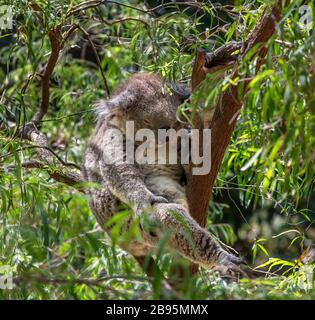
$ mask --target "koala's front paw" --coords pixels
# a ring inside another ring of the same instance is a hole
[[[158,218],[154,213],[153,208],[154,204],[161,203],[168,203],[168,200],[163,197],[152,194],[147,198],[146,202],[138,203],[135,211],[138,217],[139,215],[140,219],[140,223],[141,229],[151,236],[154,237],[158,237],[159,234],[160,236],[161,230],[161,222]]]
[[[137,215],[140,216],[144,213],[151,213],[152,211],[152,206],[157,203],[168,203],[168,200],[165,198],[161,196],[157,196],[153,194],[151,194],[146,197],[144,196],[137,204],[136,202],[135,208],[134,210]]]

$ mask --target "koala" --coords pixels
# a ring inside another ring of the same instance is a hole
[[[179,163],[175,164],[168,163],[164,164],[128,163],[126,159],[126,121],[133,121],[135,130],[144,129],[151,129],[156,135],[157,129],[167,129],[171,128],[178,130],[186,125],[176,117],[177,108],[189,97],[189,91],[180,85],[167,88],[162,78],[156,74],[136,74],[118,88],[109,100],[102,100],[97,103],[97,123],[86,149],[84,163],[84,176],[87,181],[98,184],[99,188],[93,188],[90,193],[90,207],[100,225],[107,231],[106,222],[115,215],[121,203],[126,204],[131,208],[134,215],[130,219],[121,232],[127,229],[134,218],[139,217],[142,240],[133,240],[124,248],[136,257],[144,257],[148,251],[157,246],[165,230],[169,230],[168,246],[176,251],[191,261],[205,268],[212,268],[219,265],[224,267],[232,272],[239,272],[240,258],[226,251],[217,239],[205,229],[199,226],[197,222],[190,216],[187,202],[185,181],[186,175],[185,167]],[[121,145],[118,133],[123,137],[123,156],[115,158],[110,164],[105,161],[106,155],[114,155]],[[147,230],[142,225],[143,216],[148,216],[152,227]],[[154,148],[158,149],[158,144]]]

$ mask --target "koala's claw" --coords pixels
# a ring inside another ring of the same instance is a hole
[[[146,201],[136,204],[134,211],[135,211],[138,216],[140,216],[144,213],[148,213],[152,211],[152,206],[157,203],[168,203],[168,200],[165,198],[161,196],[157,196],[152,194],[152,195],[149,196]]]
[[[232,264],[228,264],[230,265],[216,265],[213,269],[212,267],[212,271],[217,272],[219,273],[220,277],[226,280],[233,281],[237,281],[241,279],[242,278],[248,278],[248,276],[247,274],[240,266]]]
[[[157,196],[153,195],[151,199],[150,204],[153,205],[156,203],[168,203],[168,200],[162,196]]]
[[[232,264],[239,265],[240,265],[244,263],[244,259],[243,258],[230,253],[223,250],[223,251],[220,256],[218,263],[224,265]]]
[[[227,261],[236,265],[239,265],[244,263],[244,259],[241,257],[236,256],[231,254],[229,254],[228,257]]]
[[[225,252],[225,253],[218,263],[213,269],[213,271],[215,271],[219,272],[219,273],[222,278],[230,280],[235,281],[239,280],[240,278],[244,278],[248,277],[247,273],[241,268],[241,265],[245,263],[244,259],[241,257],[236,256],[227,252]]]

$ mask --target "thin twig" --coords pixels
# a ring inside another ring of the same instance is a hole
[[[105,23],[107,25],[111,26],[118,23],[122,23],[128,21],[130,21],[139,22],[143,24],[148,28],[150,28],[150,24],[145,21],[142,19],[130,17],[120,18],[122,19],[110,20],[104,19],[104,18],[100,16],[100,20],[99,21]],[[97,21],[99,20],[95,20]]]
[[[91,0],[93,1],[88,1],[81,3],[76,6],[72,7],[66,14],[66,18],[68,18],[73,15],[75,15],[75,14],[88,9],[97,7],[106,2],[108,2],[105,0]]]
[[[76,25],[72,25],[63,35],[62,38],[63,38],[61,43],[61,47],[63,48],[65,43],[76,29],[77,29],[77,26]]]
[[[84,28],[79,25],[76,25],[76,26],[86,37],[88,41],[89,42],[95,56],[97,64],[100,70],[103,80],[106,92],[108,97],[110,97],[110,92],[106,77],[102,68],[100,59],[94,44],[90,37],[90,36]]]

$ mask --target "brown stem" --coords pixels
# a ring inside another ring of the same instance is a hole
[[[48,35],[50,40],[51,46],[51,53],[47,64],[44,72],[42,76],[42,99],[41,103],[40,108],[35,114],[32,121],[37,126],[48,111],[50,94],[50,79],[57,62],[61,48],[61,35],[60,30],[58,27],[49,31]]]

